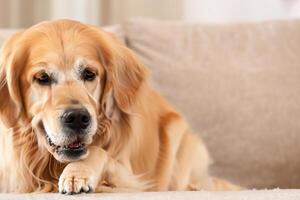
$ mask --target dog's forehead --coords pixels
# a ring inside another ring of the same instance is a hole
[[[58,37],[49,38],[44,36],[35,37],[29,49],[30,53],[28,59],[27,67],[28,71],[37,71],[34,69],[41,68],[47,69],[47,71],[58,72],[70,73],[70,71],[79,70],[87,66],[96,70],[100,75],[103,71],[102,66],[97,47],[93,45],[91,41],[85,38],[80,42],[74,39],[66,39]]]
[[[59,66],[61,68],[68,68],[75,64],[80,65],[88,62],[89,60],[95,62],[99,61],[98,53],[96,48],[88,44],[80,43],[82,44],[77,44],[70,41],[61,41],[65,44],[60,45],[53,43],[49,41],[42,41],[37,44],[32,44],[30,48],[30,57],[29,59],[30,65],[36,65],[40,63],[50,63],[53,65]]]

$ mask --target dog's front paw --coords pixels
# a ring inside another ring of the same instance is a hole
[[[58,185],[59,187],[59,192],[63,194],[77,194],[83,192],[90,192],[94,191],[95,187],[97,186],[97,182],[95,177],[93,177],[93,174],[91,170],[88,170],[87,166],[84,165],[79,163],[69,163],[65,168],[59,179]]]

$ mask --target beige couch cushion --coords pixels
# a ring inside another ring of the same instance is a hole
[[[121,42],[125,43],[125,37],[123,29],[120,25],[115,25],[113,26],[109,26],[101,27],[106,31],[115,34],[115,35]],[[6,39],[7,40],[9,36],[10,36],[14,33],[18,31],[20,31],[23,29],[0,29],[0,48]]]
[[[212,156],[215,161],[212,167],[212,173],[248,187],[263,188],[281,187],[286,188],[300,188],[300,21],[288,21],[268,22],[257,24],[209,25],[199,24],[195,25],[176,22],[163,22],[152,20],[137,19],[129,21],[124,28],[129,47],[133,49],[144,63],[151,69],[153,77],[153,83],[186,117],[194,129],[205,139]]]

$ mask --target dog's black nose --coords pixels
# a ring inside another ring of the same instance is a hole
[[[67,109],[63,114],[61,118],[63,126],[76,131],[84,130],[85,129],[90,125],[91,119],[89,112],[85,109]]]

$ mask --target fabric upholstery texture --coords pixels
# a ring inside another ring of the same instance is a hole
[[[213,25],[201,24],[190,24],[168,21],[161,21],[142,19],[134,19],[125,24],[125,33],[128,45],[150,69],[152,73],[152,83],[163,94],[180,110],[190,123],[194,131],[204,138],[214,161],[211,172],[216,176],[225,178],[249,188],[300,188],[300,39],[300,21],[285,21],[267,22],[255,24]]]

